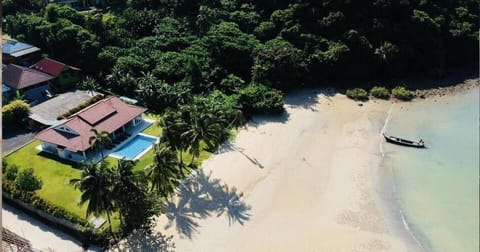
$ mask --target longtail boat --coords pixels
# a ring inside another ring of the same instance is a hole
[[[387,142],[400,145],[411,147],[421,148],[425,148],[426,147],[423,141],[424,140],[421,140],[417,142],[400,138],[398,137],[390,136],[383,134],[383,135]]]

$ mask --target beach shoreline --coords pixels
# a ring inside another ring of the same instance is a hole
[[[432,137],[429,131],[435,132],[439,138],[437,125],[425,125],[426,122],[438,122],[439,118],[434,117],[440,115],[443,119],[448,121],[449,116],[452,112],[448,110],[456,111],[462,107],[465,101],[470,101],[473,97],[480,98],[478,79],[470,79],[461,84],[447,88],[431,90],[426,91],[431,93],[424,99],[416,99],[412,102],[395,105],[392,112],[397,119],[393,121],[401,124],[393,124],[391,133],[403,135],[414,138],[412,139],[426,137],[427,146],[436,150],[428,152],[430,156],[436,152],[440,147]],[[411,241],[421,251],[436,251],[438,248],[438,241],[427,235],[422,229],[426,227],[418,224],[418,214],[415,220],[408,209],[404,209],[405,203],[401,193],[406,189],[396,183],[405,183],[404,170],[396,164],[401,158],[396,156],[407,150],[401,148],[397,149],[392,146],[386,150],[390,155],[380,164],[379,169],[381,178],[378,187],[382,194],[379,194],[381,205],[388,216],[390,216],[386,218],[392,221],[392,226],[398,231],[399,235],[412,238]],[[407,125],[400,118],[403,116],[417,122]],[[428,136],[422,134],[418,134],[416,127],[421,127]],[[418,115],[411,118],[407,115]],[[402,174],[399,179],[399,170]],[[407,160],[404,155],[402,160]],[[439,222],[437,225],[444,227]],[[436,111],[431,109],[436,107]],[[444,201],[448,201],[447,197]]]
[[[225,143],[215,155],[205,161],[189,182],[181,184],[195,184],[195,178],[202,177],[203,181],[216,181],[234,194],[237,205],[243,206],[242,212],[228,213],[231,209],[221,212],[204,210],[192,195],[208,195],[200,189],[187,197],[183,194],[174,198],[169,208],[157,218],[155,230],[171,237],[178,251],[395,251],[419,251],[423,250],[404,222],[405,218],[399,215],[391,182],[384,178],[390,174],[381,174],[383,157],[381,145],[383,141],[381,134],[392,107],[428,100],[434,102],[436,96],[445,96],[438,92],[430,90],[425,99],[415,99],[409,102],[375,99],[360,104],[331,89],[302,89],[285,96],[286,112],[283,116],[255,116],[245,129],[240,130],[232,141]],[[440,90],[449,96],[479,85],[477,78],[459,86]],[[205,187],[205,184],[197,184],[195,188]],[[390,186],[391,191],[386,190],[385,186]]]
[[[450,86],[433,88],[427,89],[418,89],[414,90],[414,93],[416,97],[416,99],[421,98],[419,99],[429,98],[433,98],[445,96],[450,95],[455,95],[464,92],[468,91],[476,87],[480,86],[480,80],[477,78],[473,78],[471,79],[467,79],[462,82],[455,85]]]

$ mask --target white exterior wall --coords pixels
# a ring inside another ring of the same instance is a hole
[[[41,144],[42,150],[43,150],[50,153],[57,154],[58,154],[57,151],[57,145],[55,144],[50,143],[46,142],[43,142],[42,140]]]

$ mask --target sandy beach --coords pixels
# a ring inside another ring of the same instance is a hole
[[[179,194],[158,219],[156,229],[166,235],[171,235],[177,251],[410,251],[406,241],[394,233],[378,205],[375,189],[375,167],[381,161],[380,134],[392,101],[372,100],[361,105],[342,95],[315,89],[292,93],[286,97],[286,115],[279,117],[254,117],[247,128],[239,131],[233,142],[225,144],[219,152],[204,163],[197,176],[186,182]]]

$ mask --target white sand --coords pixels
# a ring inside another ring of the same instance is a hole
[[[33,248],[42,251],[66,251],[70,252],[83,251],[81,244],[72,237],[60,231],[50,227],[14,208],[7,205],[3,204],[2,213],[2,226],[19,235],[27,239],[31,242]]]
[[[190,236],[180,235],[174,220],[171,224],[166,215],[161,215],[158,220],[157,230],[165,234],[172,235],[177,251],[407,251],[407,245],[397,236],[393,235],[375,200],[374,184],[375,166],[380,161],[379,144],[381,140],[380,132],[391,102],[371,101],[361,107],[341,94],[329,98],[317,90],[305,90],[300,93],[291,94],[286,98],[288,117],[254,118],[247,129],[239,132],[232,144],[233,148],[226,148],[205,162],[202,168],[205,174],[211,173],[211,179],[218,179],[231,190],[235,187],[237,194],[244,193],[239,202],[249,205],[250,209],[241,213],[250,217],[242,225],[238,222],[229,223],[226,212],[219,216],[213,210],[208,217],[200,217],[198,210],[203,207],[195,206],[195,201],[187,201],[183,208],[184,217],[197,224]],[[203,191],[199,197],[208,197]]]

